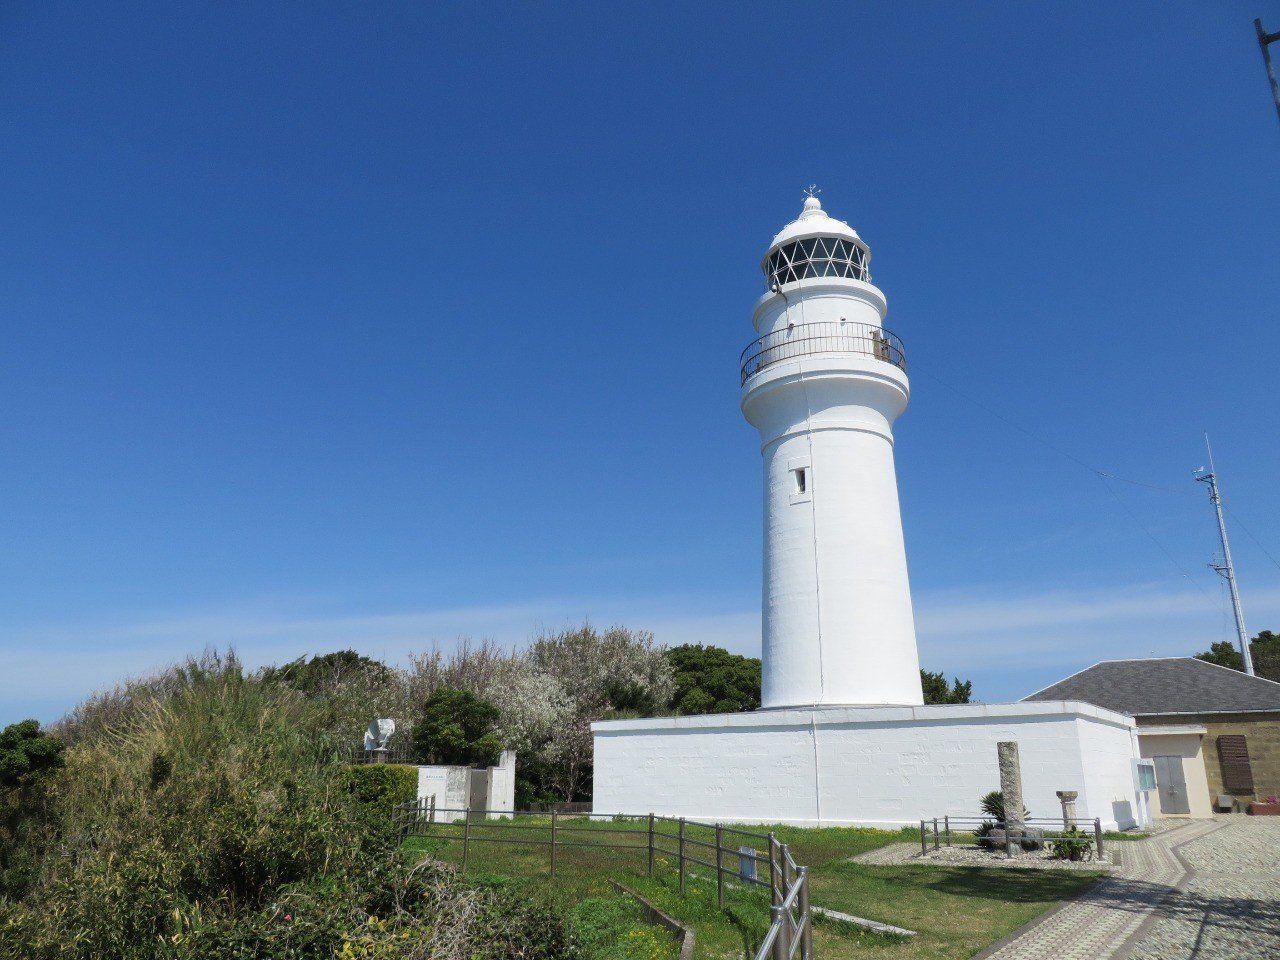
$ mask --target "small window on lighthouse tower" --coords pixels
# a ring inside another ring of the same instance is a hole
[[[791,471],[794,479],[794,495],[800,496],[809,493],[809,480],[807,467],[801,467]]]

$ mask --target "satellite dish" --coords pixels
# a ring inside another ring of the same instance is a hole
[[[385,750],[388,741],[395,731],[396,727],[393,719],[386,718],[372,720],[364,736],[364,750]]]

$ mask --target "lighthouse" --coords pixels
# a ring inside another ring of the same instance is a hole
[[[1056,809],[1060,790],[1077,792],[1079,819],[1099,818],[1104,829],[1148,822],[1148,808],[1134,772],[1139,740],[1134,718],[1076,701],[924,705],[895,476],[893,426],[908,404],[909,384],[903,345],[885,326],[886,296],[870,282],[870,249],[850,226],[827,215],[811,189],[800,216],[775,236],[764,255],[765,290],[752,313],[758,336],[741,355],[741,409],[759,432],[764,472],[763,709],[733,713],[594,721],[593,811],[598,815],[628,810],[716,822],[893,827],[920,823],[924,818],[970,816],[972,801],[1001,782],[1001,744],[1018,743],[1026,806]]]
[[[759,431],[764,472],[764,546],[762,616],[763,708],[839,705],[920,705],[923,699],[894,462],[894,423],[907,406],[910,393],[903,343],[883,326],[888,307],[884,293],[870,281],[870,248],[849,225],[828,215],[811,189],[799,217],[775,235],[762,261],[766,290],[754,307],[753,322],[759,336],[741,354],[741,408],[747,420]]]

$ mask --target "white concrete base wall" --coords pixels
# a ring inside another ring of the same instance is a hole
[[[489,768],[489,776],[487,800],[487,808],[496,813],[507,813],[514,812],[515,775],[516,755],[515,751],[503,751],[497,766]]]
[[[423,801],[434,796],[437,809],[444,810],[461,810],[466,808],[470,789],[470,769],[462,766],[435,766],[423,765],[418,767],[418,798]]]
[[[516,752],[503,750],[497,766],[484,769],[472,769],[464,766],[418,765],[418,798],[425,801],[434,795],[437,810],[463,811],[468,807],[479,809],[481,800],[471,805],[473,778],[479,776],[487,778],[483,803],[491,817],[514,811]]]
[[[1078,702],[1035,702],[1014,704],[904,707],[826,707],[734,714],[593,723],[595,758],[593,810],[602,813],[648,813],[732,822],[894,827],[936,817],[979,815],[979,798],[999,786],[996,743],[1008,740],[1019,742],[1025,802],[1033,816],[1055,817],[1061,811],[1055,790],[1079,790],[1078,816],[1102,819],[1105,828],[1128,827],[1142,819],[1132,769],[1136,746],[1134,719]]]

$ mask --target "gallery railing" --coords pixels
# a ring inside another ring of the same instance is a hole
[[[513,844],[547,848],[550,876],[556,877],[561,853],[569,849],[622,851],[645,856],[650,877],[658,867],[673,863],[682,897],[697,866],[714,872],[718,907],[724,909],[726,888],[755,886],[770,890],[771,924],[756,953],[756,960],[790,960],[798,954],[805,960],[813,960],[808,868],[797,864],[786,846],[772,833],[760,833],[722,824],[648,814],[536,813],[437,807],[433,797],[395,806],[392,820],[399,838],[424,837],[461,842],[461,869],[466,872],[474,844]],[[754,840],[763,850],[742,844]]]
[[[390,748],[376,749],[354,749],[351,753],[349,760],[355,764],[373,764],[384,763],[416,765],[424,762],[416,750],[410,745],[401,745]]]
[[[798,324],[766,334],[749,344],[740,357],[740,382],[744,383],[753,375],[773,364],[798,357],[820,354],[853,354],[874,357],[906,370],[906,356],[902,341],[889,331],[871,324],[842,321],[826,321]]]

